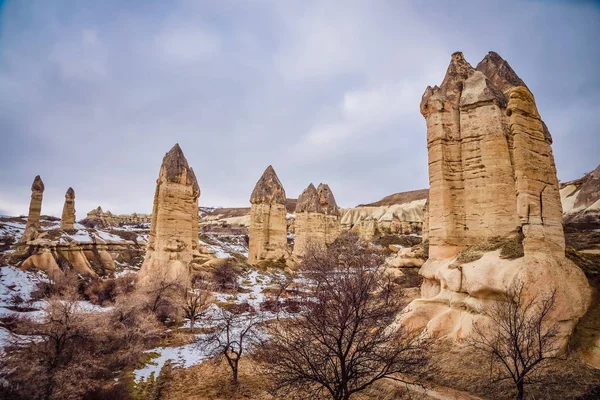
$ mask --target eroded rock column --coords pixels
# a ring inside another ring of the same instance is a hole
[[[155,193],[149,241],[146,256],[139,274],[141,285],[148,284],[158,280],[178,281],[185,284],[189,278],[189,269],[198,245],[198,230],[197,219],[200,190],[194,172],[189,166],[180,146],[177,144],[164,156],[160,170]]]
[[[248,263],[255,264],[263,261],[282,260],[288,255],[287,242],[286,207],[286,197],[284,189],[272,166],[268,166],[254,188],[250,199],[251,205],[249,235],[249,242]]]
[[[61,229],[67,231],[74,230],[75,216],[75,194],[73,189],[70,186],[65,195],[65,200],[62,213],[61,220]]]
[[[19,241],[25,243],[30,240],[35,239],[39,230],[41,229],[40,220],[42,202],[44,189],[45,189],[44,184],[40,176],[38,174],[35,178],[31,187],[31,191],[32,191],[28,216],[26,226],[23,235]]]

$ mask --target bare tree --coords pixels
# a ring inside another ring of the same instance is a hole
[[[165,270],[155,274],[142,286],[140,287],[140,291],[145,299],[146,307],[155,314],[164,322],[168,318],[176,317],[177,312],[181,310],[179,305],[183,296],[184,290],[182,284],[186,279],[171,275],[169,269]]]
[[[555,290],[543,295],[526,295],[523,282],[515,281],[491,308],[483,313],[489,320],[489,324],[473,323],[474,336],[467,342],[473,347],[489,355],[491,364],[498,363],[500,368],[495,369],[496,376],[495,381],[511,380],[517,389],[517,399],[524,399],[525,393],[525,385],[543,381],[544,371],[549,361],[557,357],[561,348],[557,335],[558,331],[558,324],[549,320],[549,316],[555,305],[556,294]]]
[[[185,317],[190,320],[190,332],[193,333],[194,329],[195,321],[202,316],[211,303],[211,294],[208,285],[197,281],[184,291],[183,308]]]
[[[228,260],[223,263],[215,267],[213,271],[213,278],[219,287],[219,288],[224,290],[233,289],[237,289],[237,280],[241,273],[240,269],[234,260]]]
[[[41,321],[21,320],[17,328],[19,335],[12,335],[0,368],[0,376],[11,384],[15,392],[29,398],[44,399],[76,399],[99,383],[95,376],[102,367],[95,358],[90,356],[93,350],[89,345],[93,336],[90,321],[80,308],[78,294],[73,290],[60,297],[54,296],[47,300]],[[76,377],[80,378],[80,383],[69,377]]]
[[[272,283],[274,284],[276,292],[275,293],[275,310],[277,314],[277,319],[279,320],[280,305],[279,301],[281,297],[287,290],[293,282],[293,279],[291,275],[285,272],[281,273],[273,276]]]
[[[99,313],[82,308],[80,299],[73,288],[60,295],[54,295],[47,300],[42,315],[36,320],[25,319],[17,321],[12,328],[10,339],[0,360],[0,397],[18,399],[78,399],[102,389],[106,382],[112,382],[115,372],[137,363],[150,343],[160,335],[160,325],[153,314],[145,308],[145,304],[129,296],[118,299],[113,309]]]
[[[418,374],[427,366],[425,341],[411,335],[401,328],[392,330],[390,326],[402,308],[402,302],[397,291],[391,290],[384,270],[380,268],[383,258],[374,250],[369,248],[360,241],[357,235],[344,234],[326,250],[312,249],[305,255],[301,272],[315,283],[314,291],[309,296],[314,300],[305,302],[305,308],[302,317],[286,320],[270,332],[272,338],[263,345],[258,357],[268,364],[267,373],[273,380],[277,391],[291,393],[299,391],[315,397],[327,394],[333,399],[347,399],[381,379],[403,380],[395,373]]]
[[[257,326],[263,321],[258,314],[245,312],[235,311],[231,312],[220,308],[209,320],[213,324],[214,330],[212,333],[200,336],[197,343],[201,349],[205,351],[208,356],[213,357],[215,356],[224,358],[227,362],[232,372],[232,381],[233,385],[238,385],[238,372],[239,362],[245,351],[255,344],[259,341],[260,333]],[[247,307],[239,307],[239,310],[245,309]]]

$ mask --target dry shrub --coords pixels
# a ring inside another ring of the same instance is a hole
[[[5,349],[5,355],[0,362],[0,380],[4,383],[0,394],[3,398],[60,399],[80,399],[91,393],[104,390],[109,382],[113,382],[114,371],[121,371],[136,364],[142,356],[144,349],[155,342],[160,333],[160,326],[153,315],[144,309],[144,304],[132,297],[120,298],[112,310],[101,313],[93,313],[82,309],[79,297],[75,289],[60,295],[54,295],[46,301],[45,312],[38,320],[21,319],[11,329],[19,336],[11,336]]]
[[[506,238],[500,237],[491,238],[485,243],[471,246],[459,253],[457,257],[456,261],[461,264],[469,263],[480,259],[484,253],[501,249],[500,257],[506,259],[516,259],[524,256],[524,251],[522,243],[523,238],[520,233],[518,236]]]
[[[112,303],[116,300],[117,296],[126,294],[132,292],[134,288],[133,284],[136,277],[132,274],[126,276],[106,279],[95,279],[86,285],[80,285],[79,291],[84,299],[89,301],[94,304],[102,306]]]
[[[239,266],[235,260],[228,260],[223,263],[215,267],[212,273],[212,277],[219,289],[224,290],[233,290],[237,289],[237,279],[241,276],[242,270]]]

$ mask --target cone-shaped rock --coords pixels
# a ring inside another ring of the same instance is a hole
[[[334,198],[333,194],[328,185],[320,184],[316,190],[312,182],[303,192],[299,197],[295,211],[296,215],[295,220],[295,236],[293,254],[294,258],[299,261],[300,258],[305,255],[307,250],[311,247],[323,247],[333,242],[339,234],[340,230],[340,213]]]
[[[66,230],[73,230],[75,221],[75,194],[73,189],[70,186],[65,195],[65,200],[61,220],[61,229]]]
[[[31,197],[28,217],[24,233],[20,240],[23,243],[36,238],[38,232],[41,228],[40,222],[41,206],[42,206],[43,194],[45,187],[41,178],[38,174],[34,180],[31,187],[32,192]]]
[[[441,87],[426,88],[420,107],[426,121],[430,188],[428,203],[428,228],[429,258],[420,270],[423,280],[420,299],[413,301],[403,319],[405,326],[427,329],[429,334],[459,339],[471,335],[473,323],[489,324],[483,312],[496,304],[496,300],[513,282],[523,282],[527,297],[539,291],[546,293],[556,290],[556,305],[547,319],[559,324],[559,336],[564,344],[578,319],[585,313],[590,296],[589,286],[582,271],[565,257],[561,207],[550,136],[537,110],[533,96],[509,64],[496,53],[490,52],[474,70],[459,53],[454,53]],[[467,262],[457,255],[467,247],[499,242],[512,243],[502,251],[487,252],[482,258]]]
[[[491,82],[495,87],[506,94],[511,89],[518,86],[526,87],[525,83],[521,79],[512,68],[507,61],[506,61],[498,54],[496,52],[490,51],[478,65],[477,64],[476,70],[481,71]]]
[[[251,206],[249,236],[249,244],[248,263],[255,264],[263,261],[284,259],[287,255],[286,197],[284,189],[272,166],[268,166],[256,185],[250,198]]]
[[[155,192],[148,248],[145,259],[139,274],[142,285],[166,279],[185,283],[189,278],[189,269],[198,245],[198,199],[200,195],[200,190],[194,172],[190,167],[180,147],[177,143],[164,157],[161,166]]]

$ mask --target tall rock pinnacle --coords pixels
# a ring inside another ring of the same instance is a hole
[[[251,206],[249,236],[249,249],[248,262],[253,265],[262,261],[275,260],[283,260],[287,255],[287,236],[286,213],[286,195],[283,187],[272,166],[269,165],[257,183],[250,197]]]
[[[305,255],[307,250],[312,246],[319,247],[323,247],[330,244],[339,236],[340,230],[340,213],[332,192],[327,184],[320,184],[316,190],[312,182],[299,196],[295,211],[296,215],[295,220],[295,236],[293,254],[294,258],[298,261]]]
[[[31,188],[32,193],[30,203],[29,212],[27,221],[23,236],[21,237],[20,242],[26,243],[28,241],[36,238],[38,232],[41,228],[40,222],[41,206],[42,206],[43,194],[45,187],[41,178],[38,174],[34,179]]]
[[[189,268],[198,248],[198,199],[200,195],[200,189],[194,171],[190,167],[179,145],[177,143],[164,157],[160,169],[155,192],[148,248],[145,259],[139,274],[141,285],[149,284],[156,279],[168,279],[186,283],[189,278]]]
[[[74,230],[75,216],[75,194],[73,188],[69,187],[65,195],[65,200],[61,220],[61,229],[68,231],[70,230]]]
[[[430,188],[428,203],[428,220],[429,258],[418,272],[423,278],[420,298],[413,301],[402,318],[405,325],[425,329],[431,335],[459,340],[472,334],[474,324],[485,330],[489,323],[486,313],[513,284],[523,285],[524,298],[552,293],[556,305],[547,316],[549,323],[556,323],[558,327],[557,341],[564,345],[578,320],[585,313],[590,297],[589,286],[583,272],[566,257],[559,189],[549,133],[539,114],[532,94],[508,63],[496,53],[490,52],[473,70],[460,53],[454,53],[441,87],[426,88],[420,107],[426,122]],[[481,258],[466,257],[465,249],[478,252]]]

